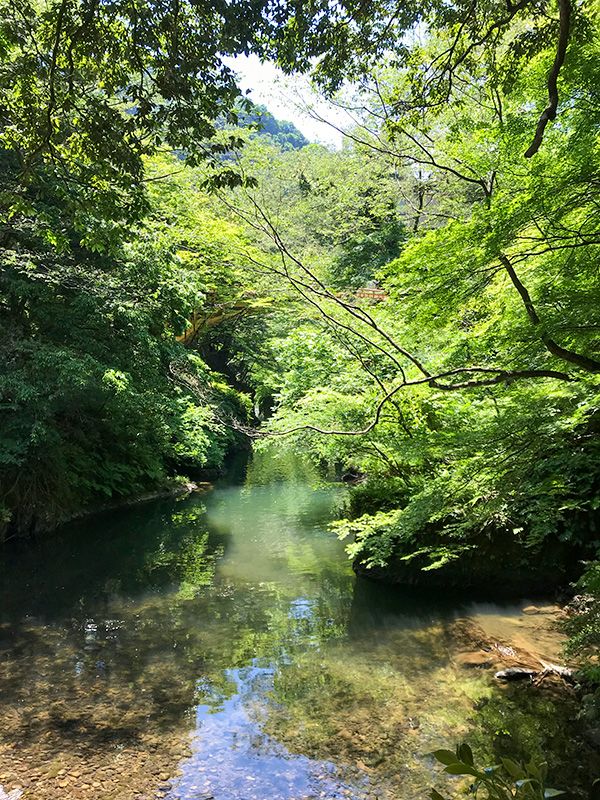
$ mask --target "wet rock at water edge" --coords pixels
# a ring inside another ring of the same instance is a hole
[[[530,680],[537,676],[538,672],[530,669],[513,667],[514,668],[508,668],[495,673],[494,677],[499,680],[510,681],[523,680],[529,678]]]
[[[530,616],[533,615],[554,615],[558,614],[561,610],[558,606],[554,605],[540,606],[535,605],[531,605],[523,608],[523,613]]]

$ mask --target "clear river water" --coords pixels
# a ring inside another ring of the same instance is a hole
[[[497,605],[380,586],[355,577],[341,542],[327,529],[348,491],[339,484],[326,484],[302,465],[285,470],[278,462],[256,458],[243,482],[223,482],[211,491],[119,509],[79,520],[36,542],[13,542],[0,555],[0,795],[21,791],[23,800],[156,800],[302,800],[309,798],[364,800],[409,800],[426,797],[431,786],[450,794],[458,780],[444,776],[431,751],[469,741],[478,759],[492,763],[502,754],[517,758],[551,754],[553,785],[568,782],[574,797],[582,797],[598,759],[579,742],[574,700],[562,685],[501,685],[492,676],[499,666],[534,659],[560,660],[560,634],[555,625],[556,609],[539,601]]]

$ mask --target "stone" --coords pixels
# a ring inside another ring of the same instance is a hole
[[[511,681],[518,680],[522,680],[527,678],[531,679],[536,676],[538,672],[530,669],[513,667],[502,670],[496,673],[494,677],[499,680]]]
[[[556,614],[559,609],[555,606],[538,606],[532,605],[523,609],[523,613],[530,615],[551,614]]]

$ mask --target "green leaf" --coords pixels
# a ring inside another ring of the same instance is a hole
[[[538,767],[533,760],[532,758],[527,765],[526,763],[526,770],[532,775],[537,778],[541,777],[540,776],[540,772]]]
[[[525,773],[521,766],[516,763],[510,759],[502,757],[501,760],[504,767],[509,774],[514,778],[518,780],[524,777]]]
[[[434,757],[443,764],[448,765],[459,763],[459,759],[455,753],[449,750],[441,749],[433,752]]]
[[[429,796],[432,800],[445,800],[441,794],[434,789],[431,789]]]
[[[564,791],[551,788],[547,788],[544,793],[544,798],[558,797],[559,796],[563,795],[566,793]]]
[[[449,765],[444,768],[444,772],[453,775],[470,775],[482,779],[487,778],[469,765],[462,763],[455,763]]]
[[[457,753],[461,761],[471,766],[474,764],[473,755],[472,751],[469,745],[465,743],[461,743],[457,749]]]

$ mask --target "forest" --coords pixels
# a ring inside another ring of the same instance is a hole
[[[359,573],[390,581],[515,591],[569,587],[589,596],[586,612],[571,619],[569,648],[589,677],[599,681],[600,602],[600,171],[600,6],[597,0],[459,0],[455,3],[385,0],[216,2],[168,0],[150,3],[85,0],[0,1],[0,247],[0,542],[43,534],[80,513],[196,479],[221,468],[229,453],[250,448],[275,454],[297,453],[353,483],[345,517],[333,523]],[[242,94],[225,57],[251,53],[276,63],[288,74],[308,74],[317,90],[348,117],[340,150],[309,142],[291,123],[281,123]]]

